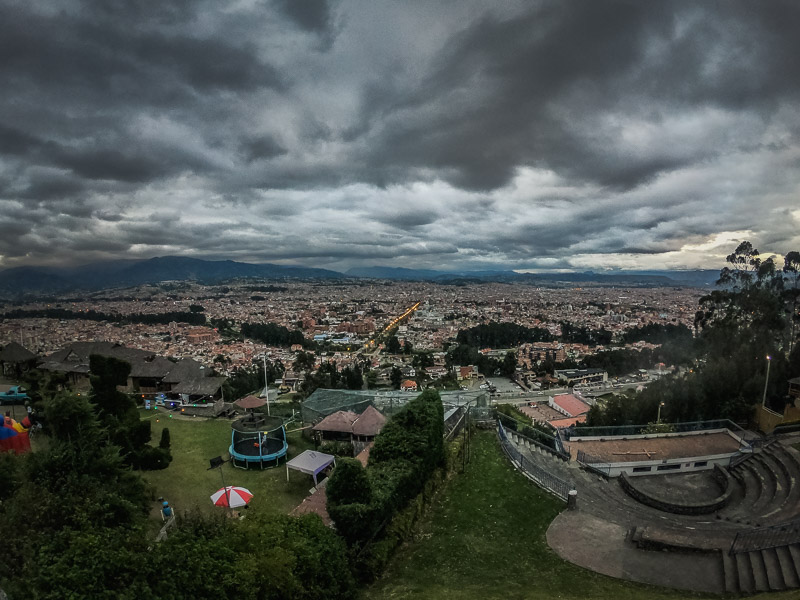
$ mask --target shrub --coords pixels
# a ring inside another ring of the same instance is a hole
[[[340,459],[326,489],[328,501],[338,505],[353,503],[367,504],[372,500],[371,486],[365,470],[359,461],[352,459]]]
[[[160,440],[159,444],[159,448],[164,449],[169,449],[171,444],[170,434],[169,430],[166,426],[162,431]]]
[[[319,451],[324,453],[333,455],[337,457],[353,457],[353,446],[348,442],[325,442],[319,446]]]
[[[393,416],[376,438],[366,471],[354,465],[355,461],[341,461],[328,486],[328,510],[338,530],[351,546],[362,544],[371,538],[416,496],[420,493],[433,472],[445,464],[443,410],[439,394],[434,390],[426,390]]]

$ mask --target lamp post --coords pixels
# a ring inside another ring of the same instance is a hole
[[[267,401],[267,407],[268,417],[270,414],[269,397],[268,390],[267,373],[266,356],[264,353],[263,360],[265,383],[264,393],[266,397]]]
[[[663,402],[664,401],[660,402],[658,406],[657,419],[656,423],[657,425],[660,424],[660,418],[661,408],[666,404]]]
[[[765,383],[762,399],[762,408],[765,408],[765,404],[768,385],[770,369],[771,361],[771,355],[766,355],[767,363],[767,367]]]

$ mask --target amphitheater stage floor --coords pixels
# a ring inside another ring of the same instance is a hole
[[[703,592],[720,593],[725,589],[718,553],[685,553],[641,550],[626,539],[628,528],[594,516],[579,509],[574,511],[564,511],[551,523],[546,535],[548,544],[561,558],[588,569],[613,577],[666,587]]]
[[[612,438],[587,440],[573,437],[569,444],[570,457],[575,460],[579,450],[595,458],[610,463],[660,460],[731,454],[739,450],[740,442],[726,432],[717,432],[697,435],[685,435],[670,437],[659,437],[644,439],[634,439]]]
[[[689,504],[707,502],[711,502],[717,499],[723,491],[715,479],[711,470],[697,472],[661,475],[638,476],[632,483],[637,489],[644,492],[652,497],[668,502]]]

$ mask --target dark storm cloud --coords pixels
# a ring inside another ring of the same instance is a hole
[[[733,3],[729,12],[701,13],[702,6],[684,3],[596,2],[560,2],[515,18],[486,17],[452,38],[437,58],[438,65],[418,88],[396,105],[395,110],[404,117],[384,135],[386,155],[375,158],[455,170],[451,182],[476,189],[493,189],[507,182],[518,164],[542,166],[606,185],[630,188],[665,172],[714,155],[713,151],[700,156],[693,147],[679,151],[649,146],[644,152],[630,152],[621,141],[621,127],[602,122],[602,116],[638,117],[656,123],[669,111],[707,105],[766,112],[783,98],[796,99],[800,77],[800,43],[779,24],[777,15],[763,16],[751,4]],[[786,22],[800,25],[800,5],[769,3],[773,12],[785,12]]]
[[[407,266],[582,266],[594,260],[646,265],[692,246],[749,234],[765,248],[797,244],[800,143],[800,4],[777,0],[726,3],[550,0],[501,3],[284,0],[223,3],[199,0],[193,2],[0,0],[0,234],[0,265],[107,256],[185,254],[347,266],[379,259]]]
[[[329,4],[327,0],[304,0],[299,2],[291,0],[276,0],[276,4],[284,14],[300,27],[306,30],[317,32],[321,32],[327,29],[330,23],[331,15]]]
[[[244,153],[248,162],[251,162],[262,159],[269,159],[286,153],[286,149],[281,146],[277,141],[270,137],[266,136],[246,140],[241,143],[241,149]]]

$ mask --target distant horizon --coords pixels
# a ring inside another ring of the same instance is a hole
[[[110,258],[86,262],[78,262],[74,264],[28,264],[10,267],[0,266],[0,272],[15,269],[45,269],[64,270],[77,269],[104,263],[143,262],[159,259],[183,258],[217,263],[230,262],[249,265],[270,265],[324,270],[337,272],[345,275],[350,271],[369,269],[389,269],[411,271],[432,271],[447,274],[451,273],[510,272],[521,274],[575,274],[592,273],[596,274],[664,272],[674,273],[687,272],[718,272],[722,268],[675,268],[671,269],[635,268],[624,269],[614,268],[596,268],[568,269],[562,268],[530,270],[496,267],[492,268],[464,268],[395,266],[388,264],[368,264],[347,268],[343,270],[309,264],[303,264],[284,261],[280,262],[262,261],[257,262],[231,259],[227,258],[211,258],[181,255],[164,255],[138,258]]]

